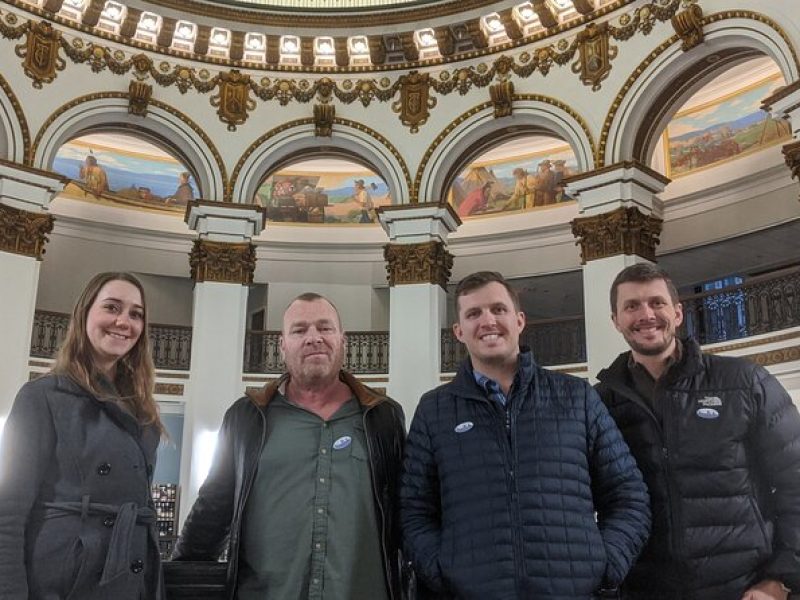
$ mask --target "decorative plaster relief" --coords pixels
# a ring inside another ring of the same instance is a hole
[[[582,265],[589,261],[621,254],[640,256],[655,262],[655,249],[658,244],[663,223],[661,219],[643,213],[634,207],[621,207],[616,210],[587,217],[580,217],[572,220],[572,230],[581,248]]]
[[[453,264],[453,257],[447,250],[443,242],[439,241],[431,241],[417,244],[388,244],[384,246],[384,257],[386,261],[387,278],[390,286],[409,284],[427,283],[440,286],[445,289]]]
[[[255,246],[250,243],[233,243],[215,242],[199,239],[194,242],[190,255],[191,278],[197,283],[208,281],[212,282],[235,283],[246,285],[252,284],[256,261]]]

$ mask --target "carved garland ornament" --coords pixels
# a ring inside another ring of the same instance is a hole
[[[18,55],[25,51],[27,75],[33,78],[37,88],[55,78],[55,70],[63,69],[63,61],[57,54],[59,46],[73,63],[88,63],[94,73],[107,69],[119,76],[131,72],[140,81],[150,78],[157,84],[165,87],[175,85],[182,94],[193,88],[200,93],[207,93],[219,87],[216,101],[227,106],[219,113],[222,119],[235,127],[253,106],[234,75],[235,70],[212,75],[207,68],[196,68],[153,59],[142,53],[131,56],[121,50],[113,49],[77,38],[67,41],[47,23],[35,24],[28,22],[17,25],[17,17],[9,12],[0,23],[0,35],[16,40],[30,30],[51,31],[34,43],[30,34],[28,43],[17,48]],[[430,77],[427,84],[440,96],[456,92],[464,96],[472,87],[485,88],[498,79],[503,80],[512,74],[526,79],[537,71],[545,76],[555,65],[567,65],[580,52],[575,66],[585,83],[595,86],[602,80],[604,70],[610,68],[607,63],[615,56],[608,40],[626,41],[637,33],[648,35],[657,22],[670,20],[680,8],[682,0],[657,0],[620,16],[615,26],[607,22],[596,25],[592,23],[570,43],[566,39],[510,57],[503,54],[490,62],[441,72],[438,77]],[[247,85],[256,97],[265,101],[276,99],[282,106],[292,101],[306,103],[332,96],[345,105],[358,101],[366,107],[373,101],[386,102],[393,101],[402,110],[409,112],[410,123],[432,106],[415,108],[413,83],[403,76],[392,82],[384,76],[378,83],[373,79],[346,79],[334,81],[327,77],[316,79],[293,79],[295,67],[270,65],[272,71],[292,71],[290,75],[272,80],[264,76],[257,82],[248,75],[238,74],[240,78],[248,77]],[[410,64],[397,64],[392,69],[408,69]],[[27,48],[33,45],[38,49],[34,53]],[[401,95],[399,102],[394,99],[399,91]],[[523,38],[516,46],[526,43]],[[332,70],[346,72],[347,68]],[[375,68],[386,69],[385,64]]]
[[[45,245],[48,240],[47,236],[53,229],[54,219],[51,214],[31,212],[0,204],[0,250],[32,257],[41,260],[45,250]]]
[[[384,257],[386,261],[387,277],[390,286],[407,284],[430,283],[445,288],[450,275],[453,264],[453,257],[447,250],[443,242],[434,241],[415,244],[388,244],[384,246]]]
[[[634,207],[622,207],[613,211],[592,216],[575,218],[572,222],[572,231],[581,247],[582,264],[592,260],[623,254],[640,256],[655,262],[655,249],[658,244],[663,222],[660,218],[644,214]]]
[[[197,283],[208,281],[212,282],[235,283],[247,285],[252,283],[256,261],[255,245],[248,243],[233,243],[215,242],[199,239],[194,242],[190,255],[191,278]]]

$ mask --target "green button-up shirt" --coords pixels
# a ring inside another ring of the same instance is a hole
[[[243,523],[238,596],[240,600],[388,600],[381,554],[380,539],[373,498],[365,434],[361,409],[355,398],[350,399],[328,421],[290,402],[278,393],[267,408],[267,436],[252,489],[248,497]]]

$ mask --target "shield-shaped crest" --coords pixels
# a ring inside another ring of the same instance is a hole
[[[61,32],[56,30],[46,21],[41,22],[32,24],[28,30],[25,43],[20,45],[15,48],[17,55],[23,58],[23,66],[25,74],[33,80],[34,87],[41,88],[43,83],[50,83],[56,78],[57,72],[65,68],[65,60],[58,56],[61,39]]]
[[[237,125],[241,125],[248,119],[248,111],[255,109],[255,101],[250,98],[250,75],[241,74],[238,70],[232,70],[227,73],[219,73],[219,93],[211,98],[211,105],[219,108],[217,114],[223,122],[227,122],[229,131],[234,131]]]
[[[597,24],[591,23],[577,35],[579,58],[572,66],[572,72],[580,74],[581,81],[586,85],[591,85],[593,91],[600,90],[601,82],[609,75],[611,68],[611,61],[617,56],[618,48],[610,45],[610,33],[607,22]]]
[[[403,124],[409,126],[411,133],[415,133],[419,130],[419,126],[425,123],[429,116],[429,110],[436,105],[436,99],[430,96],[430,85],[428,73],[423,74],[413,71],[400,78],[400,100],[392,104],[393,111],[400,114],[400,119]]]

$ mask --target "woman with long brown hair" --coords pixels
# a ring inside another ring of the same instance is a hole
[[[155,518],[150,489],[158,444],[163,430],[153,395],[154,369],[150,352],[144,291],[138,279],[128,273],[101,273],[88,283],[74,308],[66,337],[51,372],[21,387],[3,431],[0,449],[0,597],[4,600],[151,600],[163,598]]]

